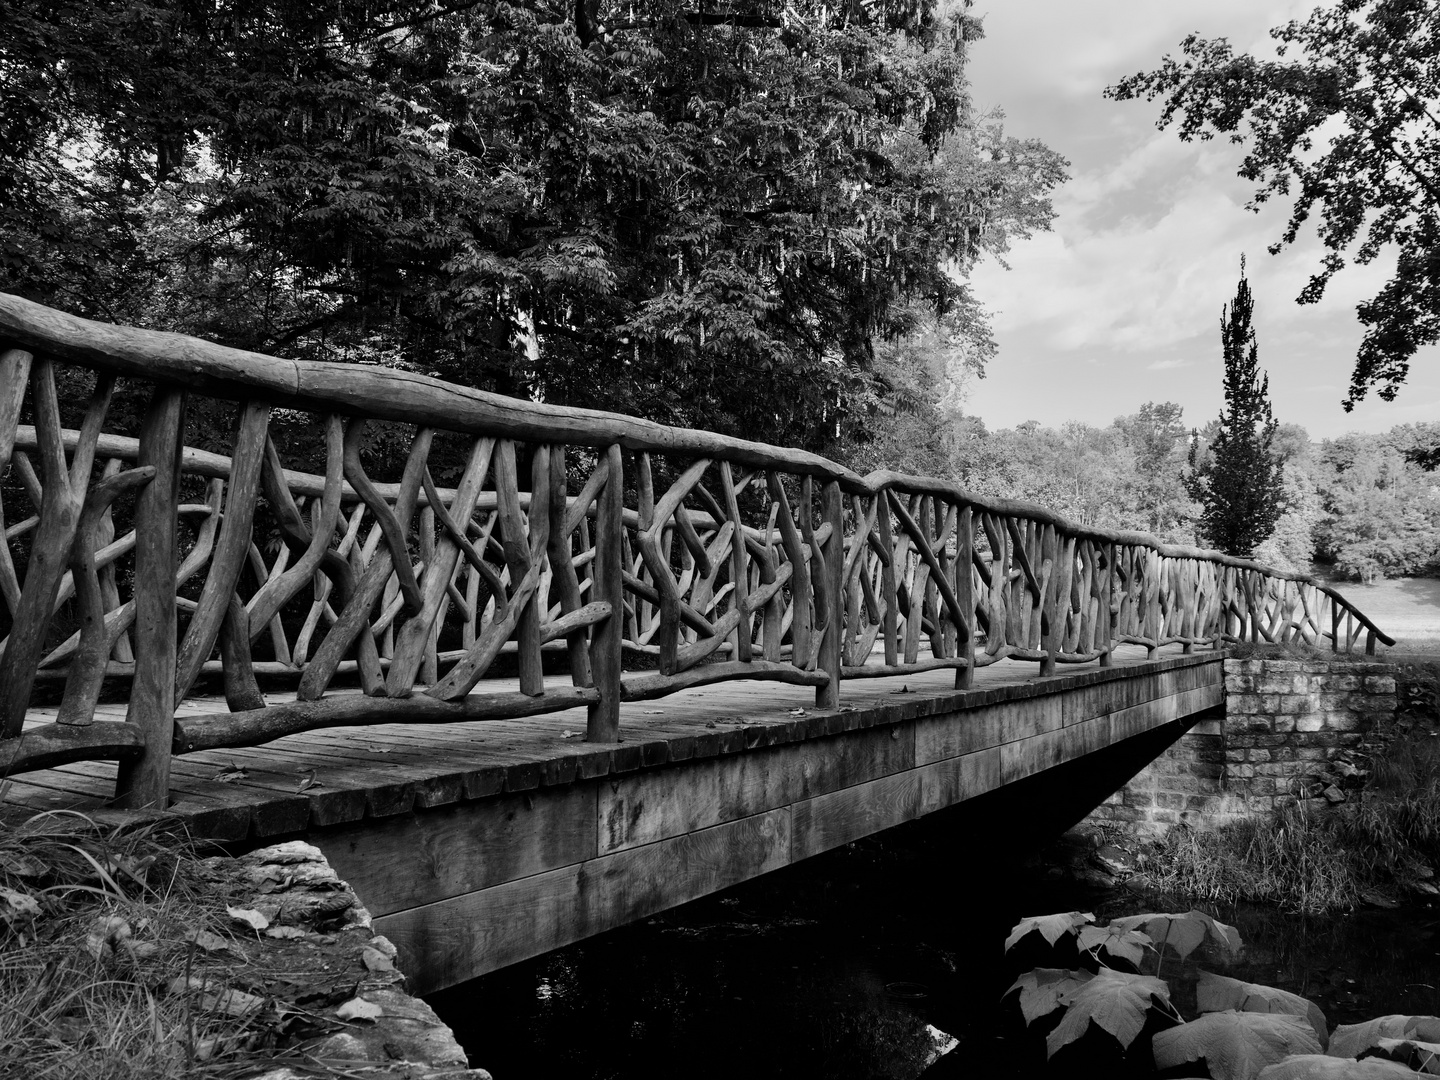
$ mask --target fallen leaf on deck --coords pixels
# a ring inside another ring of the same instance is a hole
[[[647,715],[663,715],[663,710],[642,710]]]
[[[376,753],[391,753],[391,748],[381,748],[373,746],[367,746],[366,748],[369,752]]]
[[[224,783],[234,783],[246,778],[249,772],[243,767],[233,763],[213,775],[212,780]]]
[[[583,733],[570,730],[564,730],[561,737],[564,739],[570,739],[580,737]]]
[[[303,768],[297,768],[296,772],[301,774],[301,778],[297,786],[297,794],[303,792],[309,788],[315,786],[320,786],[316,776],[316,770],[313,768]]]
[[[227,913],[234,919],[250,926],[257,931],[265,930],[270,925],[270,920],[258,910],[231,906],[227,906]]]
[[[366,1001],[357,997],[342,1004],[337,1011],[338,1018],[342,1020],[368,1020],[373,1021],[384,1015],[384,1010],[380,1005]]]
[[[914,693],[909,688],[907,683],[899,689],[890,691],[894,694],[907,694]]]
[[[807,710],[800,708],[796,708],[788,710],[788,715],[795,716],[803,716],[807,715]]]

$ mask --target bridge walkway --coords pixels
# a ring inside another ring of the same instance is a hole
[[[515,720],[438,724],[387,724],[323,729],[285,737],[259,747],[210,750],[172,759],[171,811],[186,820],[196,835],[224,842],[254,842],[510,792],[522,792],[686,760],[823,737],[873,725],[953,710],[1042,695],[1106,674],[1096,663],[1064,667],[1057,676],[1041,678],[1034,662],[1005,660],[976,671],[972,690],[953,690],[954,671],[938,670],[902,676],[845,681],[839,710],[817,710],[810,687],[758,681],[735,681],[681,691],[664,698],[621,704],[621,743],[610,745],[585,743],[585,707]],[[103,811],[114,794],[115,762],[78,762],[0,781],[6,818],[47,810]],[[1107,679],[1122,679],[1135,668],[1154,669],[1140,646],[1121,646]],[[223,697],[194,695],[176,709],[177,719],[225,710]],[[26,728],[55,721],[56,707],[32,707]],[[124,720],[124,702],[98,705],[96,719]],[[477,686],[477,692],[515,691],[516,681],[496,679]],[[569,688],[568,675],[547,678],[547,687]],[[294,699],[284,692],[266,694],[271,705]],[[1162,651],[1162,656],[1180,657],[1179,647]]]

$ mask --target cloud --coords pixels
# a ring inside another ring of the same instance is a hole
[[[1052,425],[1071,418],[1101,424],[1150,400],[1174,400],[1191,415],[1212,415],[1221,405],[1218,322],[1235,291],[1241,254],[1247,254],[1261,364],[1269,371],[1277,416],[1324,436],[1353,428],[1380,429],[1421,415],[1440,391],[1440,349],[1418,355],[1400,404],[1368,402],[1349,415],[1338,409],[1364,329],[1355,318],[1355,304],[1375,294],[1389,275],[1388,264],[1348,268],[1335,278],[1320,304],[1300,306],[1294,300],[1319,267],[1323,250],[1311,234],[1272,257],[1266,251],[1283,233],[1289,204],[1269,204],[1258,215],[1245,209],[1253,187],[1234,176],[1244,150],[1227,142],[1187,143],[1154,128],[1157,103],[1106,101],[1101,90],[1126,74],[1152,67],[1189,31],[1230,38],[1241,51],[1268,47],[1267,28],[1307,14],[1314,0],[1171,0],[1165,4],[1136,5],[1126,0],[1015,0],[991,10],[970,71],[977,101],[1004,104],[1011,135],[1040,138],[1072,161],[1072,179],[1056,195],[1056,231],[1014,245],[1008,272],[990,262],[976,267],[970,279],[977,296],[992,309],[1000,352],[970,406],[995,428],[1033,417]]]

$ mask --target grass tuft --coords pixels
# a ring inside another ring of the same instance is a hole
[[[1431,868],[1440,858],[1440,738],[1426,734],[1398,737],[1372,762],[1369,786],[1336,808],[1309,799],[1290,805],[1269,821],[1239,820],[1205,832],[1175,827],[1147,859],[1145,868],[1161,891],[1217,902],[1257,901],[1298,913],[1317,914],[1354,909],[1370,894],[1392,895],[1432,876]]]
[[[202,871],[194,847],[182,833],[152,825],[126,829],[109,829],[78,813],[50,811],[0,832],[0,1076],[50,1080],[150,1080],[227,1075],[259,1031],[257,1009],[239,1009],[213,986],[230,982],[224,967],[236,959],[223,896]]]

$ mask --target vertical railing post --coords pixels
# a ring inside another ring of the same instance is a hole
[[[843,501],[838,481],[830,480],[822,488],[821,513],[823,523],[830,526],[830,534],[823,544],[825,586],[814,591],[818,602],[824,606],[824,611],[817,611],[817,617],[825,620],[817,668],[829,676],[828,684],[816,687],[816,706],[820,708],[837,708],[839,701],[842,643],[844,628],[843,577],[844,551],[843,520]]]
[[[974,523],[972,506],[966,505],[960,508],[957,517],[957,547],[954,568],[954,590],[966,625],[956,628],[960,638],[958,645],[959,658],[964,660],[965,666],[956,668],[955,685],[956,689],[967,689],[973,687],[976,629],[973,558]]]
[[[606,451],[608,470],[606,480],[597,500],[595,531],[595,556],[591,567],[592,581],[591,600],[607,602],[611,608],[610,616],[593,626],[590,643],[590,671],[600,699],[588,707],[587,741],[608,743],[619,742],[619,708],[620,704],[624,599],[622,543],[623,537],[624,486],[622,456],[619,444],[611,444]]]
[[[1098,631],[1104,636],[1098,646],[1102,649],[1099,664],[1103,669],[1113,666],[1114,633],[1117,609],[1114,596],[1114,588],[1116,581],[1116,545],[1112,542],[1107,542],[1104,546],[1105,567],[1103,585],[1099,590]]]
[[[128,808],[167,807],[175,705],[177,645],[176,585],[180,464],[186,393],[178,387],[157,386],[140,432],[137,465],[155,467],[154,479],[139,492],[135,505],[134,650],[136,663],[126,721],[139,729],[144,749],[137,758],[120,763],[116,784],[116,804]]]
[[[1063,629],[1063,621],[1059,616],[1061,608],[1068,603],[1068,596],[1062,599],[1060,595],[1061,557],[1065,547],[1064,539],[1053,525],[1041,525],[1041,564],[1039,568],[1044,588],[1040,598],[1039,611],[1041,622],[1041,645],[1044,655],[1040,668],[1040,676],[1050,676],[1056,673],[1058,651]]]

